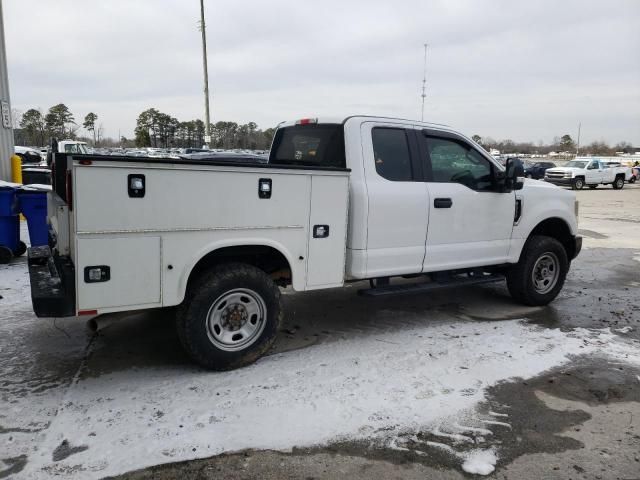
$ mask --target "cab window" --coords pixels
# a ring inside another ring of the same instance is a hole
[[[411,164],[410,152],[406,133],[404,129],[376,127],[372,129],[372,139],[376,172],[385,179],[392,181],[412,181],[413,176]]]
[[[441,183],[459,183],[477,191],[490,191],[494,189],[493,165],[475,149],[463,142],[447,138],[428,136],[426,141],[431,167],[431,181]]]

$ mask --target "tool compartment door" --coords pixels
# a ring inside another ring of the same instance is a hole
[[[348,175],[313,175],[312,180],[307,273],[307,290],[342,286],[344,282],[347,224],[348,194]]]
[[[77,239],[77,259],[76,266],[78,310],[86,310],[116,308],[131,306],[159,306],[161,301],[161,277],[160,273],[161,253],[161,240],[159,236],[128,236],[130,237],[82,238]],[[87,281],[84,270],[88,267],[108,267],[108,279],[99,281]]]

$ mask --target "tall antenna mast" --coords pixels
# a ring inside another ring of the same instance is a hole
[[[423,71],[422,92],[421,97],[422,97],[421,120],[422,121],[424,121],[424,110],[426,94],[426,79],[427,57],[427,50],[428,44],[424,43],[424,64]]]

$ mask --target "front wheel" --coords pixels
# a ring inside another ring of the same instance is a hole
[[[2,246],[0,244],[0,264],[6,264],[10,262],[13,257],[13,252],[8,247]]]
[[[624,179],[621,177],[617,177],[612,184],[613,189],[622,189],[624,185]]]
[[[521,254],[519,262],[507,272],[507,286],[512,297],[525,305],[536,306],[546,305],[556,298],[563,286],[569,267],[569,262],[566,251],[560,242],[553,238],[545,236],[533,236],[527,242]]]
[[[228,370],[248,365],[263,355],[273,344],[282,319],[282,312],[279,289],[265,272],[251,265],[235,263],[230,263],[219,266],[202,276],[190,287],[185,299],[178,309],[176,321],[179,338],[184,348],[192,360],[204,367],[213,370]]]
[[[585,184],[583,179],[579,177],[577,178],[575,178],[572,187],[576,190],[582,190]]]

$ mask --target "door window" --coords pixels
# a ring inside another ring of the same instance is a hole
[[[479,191],[489,191],[494,189],[493,165],[483,156],[469,145],[455,140],[436,137],[427,137],[427,147],[430,159],[433,182],[444,183],[460,183],[471,189]]]
[[[388,180],[395,181],[412,181],[413,176],[412,172],[410,154],[406,133],[404,129],[386,128],[377,127],[372,129],[372,136],[375,165],[376,170],[379,175]]]

